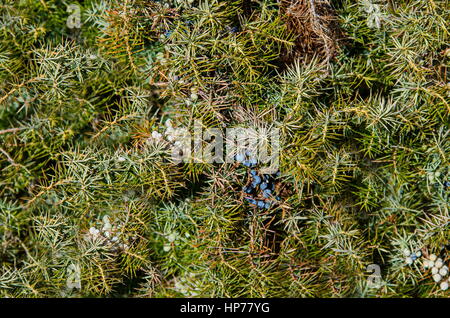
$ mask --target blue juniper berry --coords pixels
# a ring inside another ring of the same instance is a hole
[[[246,160],[246,161],[243,162],[243,165],[247,167],[252,167],[251,163],[250,162]]]
[[[243,186],[243,191],[248,194],[251,194],[253,192],[254,188],[250,186],[245,186],[244,188]]]
[[[245,199],[250,205],[255,206],[261,209],[270,209],[276,201],[274,200],[280,201],[282,199],[278,196],[274,196],[275,200],[271,199],[273,198],[273,191],[275,191],[275,181],[276,177],[280,176],[280,171],[272,174],[263,174],[259,175],[257,169],[252,169],[249,171],[251,178],[251,183],[248,185],[243,187],[242,190],[245,194],[250,195],[249,197],[245,197]],[[235,155],[235,160],[241,163],[245,166],[251,168],[255,167],[258,163],[257,159],[253,156],[251,152],[247,150],[243,153],[241,152]],[[257,199],[260,195],[265,199]],[[258,186],[261,191],[258,195]]]
[[[253,182],[258,185],[260,184],[262,180],[261,181],[261,177],[260,177],[256,175],[256,176],[253,177]]]
[[[257,201],[257,206],[260,208],[264,208],[265,206],[265,202],[260,200],[261,201]]]
[[[269,189],[267,189],[263,191],[263,196],[266,198],[270,198],[272,194],[272,191]]]

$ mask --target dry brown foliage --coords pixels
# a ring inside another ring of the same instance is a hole
[[[340,32],[335,12],[329,0],[281,0],[281,4],[282,10],[285,15],[289,31],[295,35],[295,45],[291,51],[285,53],[282,59],[283,63],[290,64],[290,62],[297,58],[308,59],[316,55],[324,64],[334,57],[338,49],[338,41],[340,36]]]

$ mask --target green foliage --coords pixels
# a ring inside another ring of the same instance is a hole
[[[289,21],[295,14],[288,1],[269,1],[182,0],[172,1],[129,0],[123,1],[1,0],[0,7],[0,297],[199,297],[447,297],[449,292],[441,291],[419,262],[406,265],[403,250],[421,250],[424,255],[438,254],[448,262],[450,191],[445,182],[450,182],[450,56],[449,37],[450,1],[331,1],[341,38],[329,39],[338,48],[332,58],[295,51],[300,41],[318,41],[308,25],[325,30],[318,5],[311,16],[316,17],[297,31]],[[277,127],[281,132],[280,172],[281,204],[265,212],[246,205],[241,192],[247,170],[235,164],[173,163],[167,141],[155,141],[151,133],[167,131],[167,118],[177,126],[190,126],[194,120],[201,120],[205,128],[239,127],[249,125],[266,129]],[[66,23],[70,3],[81,6],[81,29],[70,29]],[[368,285],[367,265],[379,264],[383,282],[377,289]],[[302,1],[307,12],[318,1]]]

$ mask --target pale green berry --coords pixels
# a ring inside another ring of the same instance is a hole
[[[100,231],[94,227],[91,227],[89,230],[90,234],[94,236],[97,236],[98,235]]]
[[[177,233],[173,232],[175,233],[171,233],[168,237],[168,241],[170,242],[174,242],[175,241],[177,237]]]
[[[439,274],[442,276],[446,276],[448,274],[448,270],[447,269],[443,267],[443,269],[442,267],[439,271]]]
[[[162,134],[157,131],[153,131],[151,135],[152,135],[152,138],[157,139],[158,139],[158,140],[162,138]]]
[[[435,282],[440,282],[442,278],[443,277],[439,274],[435,274],[434,276],[433,274],[433,278]]]

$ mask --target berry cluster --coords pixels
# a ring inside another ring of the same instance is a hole
[[[442,176],[446,173],[442,173],[439,171],[435,171],[437,172],[431,172],[428,176],[429,181],[432,183],[434,183],[434,187],[438,189],[441,185],[442,184],[445,190],[448,190],[450,187],[450,182],[449,180],[443,181],[443,179],[446,178]]]
[[[428,259],[424,260],[423,265],[425,269],[431,268],[431,271],[433,279],[436,283],[440,282],[440,286],[441,290],[447,290],[449,287],[450,279],[448,278],[445,279],[449,272],[449,268],[445,265],[443,260],[442,259],[437,257],[435,254],[431,254]]]
[[[121,239],[121,234],[120,236],[122,225],[115,226],[111,224],[109,217],[106,214],[102,219],[103,226],[100,230],[93,226],[89,230],[88,235],[84,238],[87,240],[98,240],[107,245],[111,247],[112,249],[117,250],[123,249],[124,250],[129,248],[128,244],[124,243]]]
[[[172,122],[169,118],[165,123],[165,128],[161,133],[157,130],[152,131],[151,135],[147,140],[147,144],[157,143],[166,149],[169,149],[169,147],[175,147],[181,150],[185,147],[188,141],[187,136],[183,135],[183,131],[178,129],[173,126]]]
[[[242,190],[245,194],[245,199],[250,205],[255,206],[261,209],[268,209],[272,207],[276,201],[281,201],[280,197],[275,195],[275,179],[280,176],[280,172],[273,174],[259,174],[257,170],[251,169],[249,173],[250,178]],[[235,160],[247,167],[252,168],[256,167],[258,162],[256,158],[252,156],[250,152],[247,151],[243,154],[236,154]]]
[[[433,280],[437,283],[441,282],[440,283],[440,288],[444,291],[448,289],[450,282],[450,278],[445,278],[449,273],[449,267],[445,265],[442,258],[438,258],[435,254],[431,254],[429,257],[424,259],[422,264],[425,270],[431,268],[431,272]],[[411,265],[418,259],[423,255],[421,251],[414,252],[412,253],[407,249],[404,250],[405,260],[406,264]]]
[[[407,249],[405,249],[404,254],[406,258],[405,260],[406,264],[411,265],[419,258],[422,256],[421,250],[414,253],[412,253]]]

